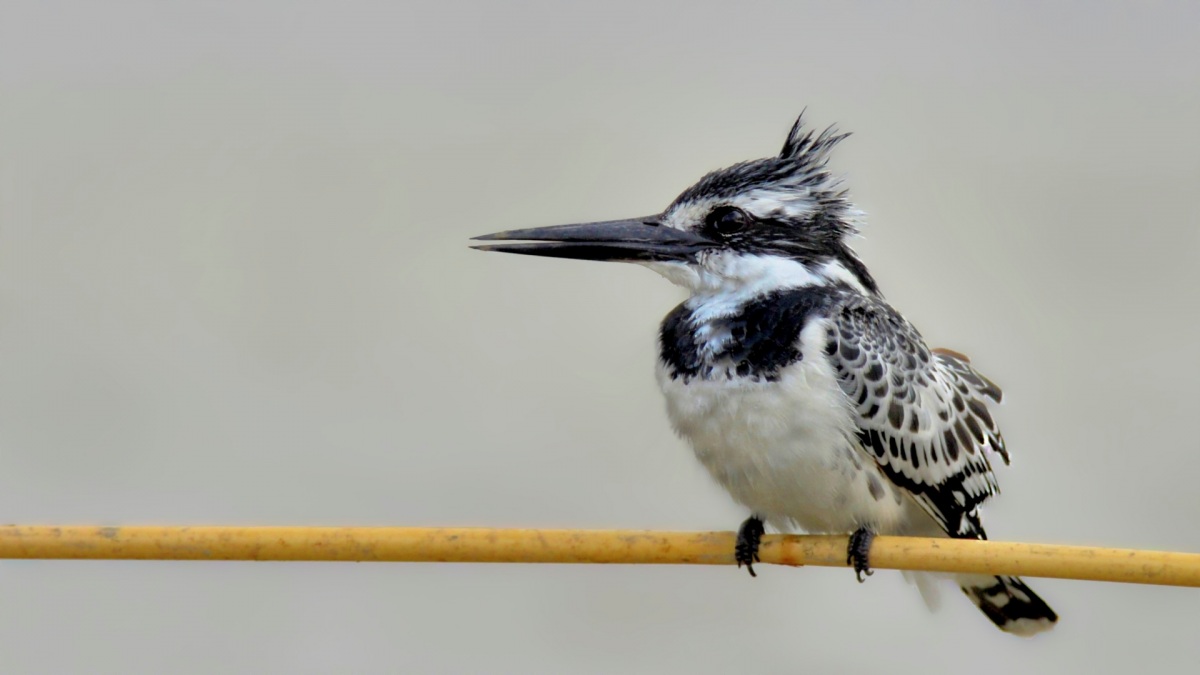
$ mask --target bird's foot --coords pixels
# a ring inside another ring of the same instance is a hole
[[[869,565],[869,550],[876,533],[864,527],[860,527],[850,535],[847,556],[847,564],[852,565],[856,573],[857,579],[860,583],[864,582],[866,576],[871,576],[873,572]]]
[[[756,516],[750,516],[739,528],[735,550],[735,558],[739,568],[744,564],[752,577],[757,577],[752,565],[760,560],[758,553],[762,537],[765,531],[763,521]]]

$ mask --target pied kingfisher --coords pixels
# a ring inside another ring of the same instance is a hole
[[[815,137],[800,115],[778,156],[747,161],[710,173],[682,193],[663,213],[643,218],[508,231],[482,236],[476,239],[526,241],[476,246],[483,250],[589,260],[633,262],[649,268],[688,290],[691,296],[666,317],[659,332],[657,374],[672,425],[715,479],[752,514],[739,529],[736,557],[752,574],[764,521],[783,530],[795,525],[811,533],[852,533],[847,557],[861,581],[869,573],[869,544],[875,533],[985,539],[978,509],[998,488],[989,460],[996,455],[1007,464],[1010,458],[987,404],[1000,401],[1002,391],[956,352],[928,348],[919,332],[884,299],[867,268],[847,243],[861,216],[826,165],[831,150],[847,136],[830,127]],[[960,588],[1001,630],[1027,636],[1053,627],[1056,613],[1017,577],[957,574]],[[929,592],[926,576],[917,575],[918,587]]]

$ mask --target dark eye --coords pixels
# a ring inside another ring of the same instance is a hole
[[[728,235],[741,231],[750,224],[751,218],[743,211],[735,207],[723,206],[713,210],[707,217],[707,225],[718,233],[724,235]]]

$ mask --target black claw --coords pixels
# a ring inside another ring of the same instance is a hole
[[[761,562],[758,553],[762,537],[765,531],[763,521],[756,516],[751,516],[739,528],[735,550],[735,558],[739,568],[744,564],[752,577],[757,576],[752,566],[754,562]]]
[[[871,576],[873,572],[869,565],[869,550],[876,533],[872,531],[861,526],[849,536],[847,564],[853,566],[859,583],[865,582],[865,576]]]

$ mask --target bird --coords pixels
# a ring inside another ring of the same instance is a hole
[[[869,545],[876,534],[986,539],[979,508],[999,490],[991,462],[1011,460],[992,411],[1003,393],[961,353],[928,347],[919,331],[885,299],[875,279],[849,242],[859,235],[864,217],[829,164],[830,152],[850,135],[830,126],[815,134],[800,113],[778,155],[741,162],[709,173],[685,190],[661,213],[639,218],[512,230],[474,237],[480,250],[572,259],[637,263],[687,290],[689,297],[666,316],[658,330],[656,376],[671,424],[709,473],[750,515],[738,529],[734,558],[752,574],[766,524],[785,532],[797,528],[815,534],[850,534],[846,560],[860,582],[870,574]],[[1059,617],[1017,576],[952,575],[964,594],[1002,631],[1028,637],[1054,627]],[[924,595],[932,592],[931,572],[914,579]]]

